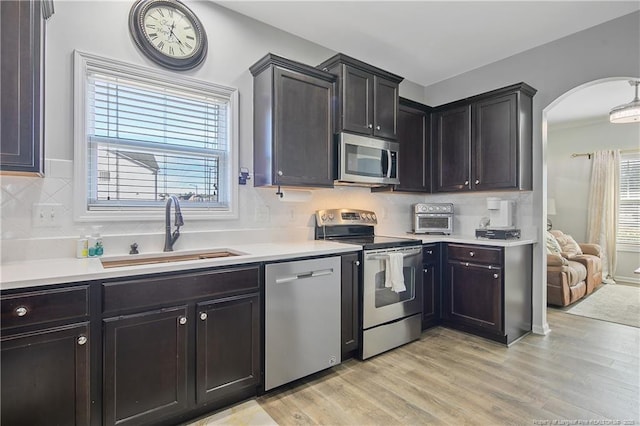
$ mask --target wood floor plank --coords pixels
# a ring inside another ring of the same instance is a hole
[[[420,340],[364,361],[350,360],[332,369],[283,387],[260,397],[257,401],[279,425],[382,425],[463,424],[476,425],[499,424],[533,424],[534,420],[620,420],[640,422],[640,329],[567,314],[561,310],[549,309],[548,318],[552,332],[545,336],[529,335],[508,348],[502,345],[452,329],[437,327],[423,333]]]

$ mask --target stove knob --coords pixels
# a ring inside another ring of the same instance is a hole
[[[427,206],[423,205],[419,205],[418,210],[420,212],[426,212],[427,208]]]
[[[371,214],[367,213],[365,215],[365,219],[369,221],[372,219]]]
[[[330,221],[334,220],[334,215],[333,213],[329,213],[328,217]]]
[[[321,216],[321,220],[324,221],[328,220],[327,219],[327,215],[326,214],[322,214]]]
[[[427,209],[427,211],[434,211],[434,206],[428,206]]]
[[[378,220],[377,219],[375,214],[371,214],[371,219],[374,221]]]

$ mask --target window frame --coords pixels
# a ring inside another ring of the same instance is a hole
[[[184,202],[180,207],[188,220],[238,219],[238,183],[237,178],[238,174],[239,128],[238,93],[237,89],[188,77],[181,74],[178,85],[175,73],[148,68],[75,50],[74,55],[74,151],[73,208],[74,220],[79,222],[100,221],[128,221],[164,219],[165,215],[164,206],[141,207],[137,206],[108,206],[98,209],[89,209],[88,190],[88,160],[87,121],[88,93],[87,72],[91,69],[103,70],[111,74],[140,79],[148,79],[155,84],[160,84],[165,87],[178,88],[185,87],[190,90],[206,92],[229,100],[228,121],[228,161],[224,168],[225,174],[224,179],[228,184],[229,203],[228,208],[206,207],[193,207]]]
[[[616,250],[621,251],[632,252],[636,252],[640,253],[640,240],[635,243],[621,242],[618,241],[616,245]],[[621,163],[626,159],[640,160],[640,151],[621,151],[620,158]],[[620,223],[621,205],[622,201],[621,196],[621,190],[622,180],[620,175],[618,191],[619,191],[619,198],[618,215],[617,219],[618,223],[618,235],[616,235],[616,240],[618,240],[620,229]],[[620,172],[622,174],[622,167]]]

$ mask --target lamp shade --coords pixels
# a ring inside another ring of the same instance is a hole
[[[555,199],[553,198],[548,198],[547,201],[547,215],[556,215],[556,208]]]
[[[629,84],[635,87],[635,96],[633,100],[626,104],[615,107],[610,111],[610,122],[615,124],[622,123],[633,123],[635,122],[640,123],[640,99],[638,96],[638,87],[640,84],[640,80],[636,81],[630,80]]]

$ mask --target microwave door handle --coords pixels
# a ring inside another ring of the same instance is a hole
[[[387,170],[385,174],[386,177],[389,178],[391,177],[392,165],[391,155],[391,151],[388,149],[386,150],[385,150],[387,154]]]

